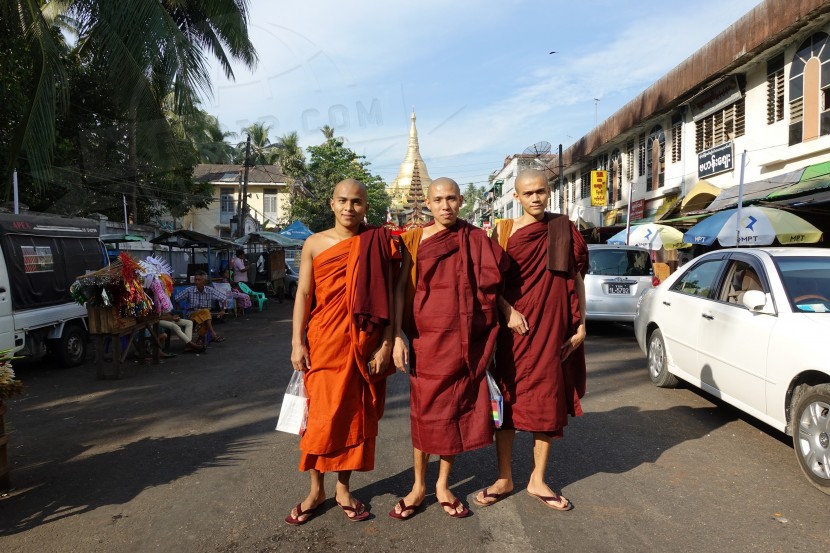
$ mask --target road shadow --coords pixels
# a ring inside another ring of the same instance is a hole
[[[64,450],[64,457],[15,470],[13,479],[18,489],[0,502],[0,536],[14,534],[70,517],[81,515],[107,505],[120,505],[128,503],[144,490],[170,483],[204,468],[233,466],[244,462],[246,454],[257,447],[261,441],[250,436],[263,433],[263,423],[256,423],[220,432],[164,438],[143,438],[110,451],[84,456],[89,448],[77,445],[74,450]]]
[[[626,406],[603,412],[590,412],[573,419],[565,431],[566,438],[554,441],[547,477],[557,490],[600,473],[623,474],[645,464],[654,463],[668,450],[685,442],[699,439],[735,419],[734,413],[713,407],[701,408],[678,406],[663,410],[642,410],[634,406]],[[466,501],[470,495],[491,484],[497,476],[496,447],[491,446],[457,455],[450,479],[453,494]],[[364,501],[387,494],[400,498],[409,493],[413,482],[412,468],[393,474],[352,491]],[[513,466],[515,490],[519,491],[527,486],[532,465],[533,438],[531,433],[519,432],[514,443]],[[434,488],[438,470],[437,456],[432,456],[428,468],[426,506],[436,503]],[[392,509],[393,505],[378,505],[379,512]]]

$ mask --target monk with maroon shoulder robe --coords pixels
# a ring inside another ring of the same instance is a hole
[[[375,440],[378,432],[378,421],[383,414],[386,379],[392,347],[390,258],[391,254],[391,237],[386,229],[370,228],[362,224],[367,206],[366,188],[359,181],[345,180],[336,185],[330,204],[335,216],[335,227],[313,235],[304,244],[293,318],[291,363],[296,371],[303,371],[306,390],[309,399],[307,428],[300,441],[301,456],[299,470],[309,472],[311,483],[310,492],[285,519],[288,524],[297,525],[304,524],[325,501],[324,476],[326,472],[338,472],[335,499],[351,522],[365,520],[370,514],[348,489],[352,470],[367,471],[374,469]]]
[[[497,337],[498,313],[497,299],[501,284],[501,269],[507,269],[501,249],[488,238],[485,232],[457,219],[463,198],[456,182],[444,177],[431,182],[426,202],[434,218],[434,224],[411,230],[401,235],[403,267],[396,288],[395,300],[396,334],[393,358],[398,369],[410,371],[410,402],[415,481],[411,492],[400,500],[389,514],[399,520],[411,517],[422,505],[426,492],[425,476],[429,454],[440,455],[439,474],[436,484],[436,497],[448,515],[459,519],[469,515],[469,511],[449,490],[449,476],[455,454],[489,445],[492,441],[492,427],[488,389],[485,374],[492,357]],[[409,340],[411,349],[405,344],[401,329]]]
[[[585,337],[585,298],[582,273],[587,266],[588,249],[580,234],[566,217],[545,212],[551,191],[544,173],[533,170],[520,173],[516,180],[514,196],[522,205],[525,214],[514,220],[501,221],[494,230],[493,239],[501,244],[510,260],[510,268],[505,277],[505,289],[499,304],[504,318],[498,340],[494,376],[503,393],[505,422],[496,437],[499,472],[496,482],[478,493],[474,501],[481,506],[490,506],[513,491],[512,466],[512,447],[516,429],[534,432],[533,466],[526,492],[548,507],[558,510],[569,510],[572,506],[568,500],[552,490],[544,479],[552,438],[562,436],[569,417],[582,414],[579,398],[584,395],[586,371],[583,344]]]

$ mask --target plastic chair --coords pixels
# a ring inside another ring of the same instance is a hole
[[[251,289],[246,283],[242,282],[238,282],[239,289],[244,293],[250,296],[253,302],[257,302],[258,310],[261,312],[263,308],[268,299],[265,294],[261,292],[257,292]]]

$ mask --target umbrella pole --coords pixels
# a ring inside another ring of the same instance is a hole
[[[736,247],[740,247],[741,243],[741,218],[743,203],[743,197],[744,175],[746,150],[743,150],[741,158],[741,167],[739,184],[738,199],[736,218]]]
[[[628,198],[628,202],[626,224],[626,239],[625,244],[629,246],[630,236],[630,224],[631,210],[633,187],[633,181],[629,182]]]

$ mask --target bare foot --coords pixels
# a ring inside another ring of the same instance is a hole
[[[335,495],[335,500],[345,512],[347,517],[353,519],[362,515],[365,511],[365,507],[363,503],[358,500],[348,491],[344,491],[338,490]]]
[[[293,508],[289,516],[300,524],[304,523],[312,515],[314,510],[318,508],[326,499],[325,494],[322,490],[318,495],[310,494],[300,503],[299,507],[304,514],[300,516],[296,506]]]
[[[542,485],[535,487],[529,485],[526,491],[528,494],[544,503],[548,507],[556,510],[565,511],[569,510],[573,507],[569,500],[563,496],[554,492],[551,488],[546,485]]]
[[[473,501],[480,506],[489,506],[499,501],[512,492],[514,488],[512,481],[505,479],[499,479],[490,486],[478,492]]]
[[[419,490],[413,489],[409,494],[402,498],[404,505],[413,508],[407,510],[404,512],[399,500],[396,504],[392,512],[393,512],[399,515],[403,518],[408,518],[414,514],[416,509],[415,508],[420,506],[423,502],[425,498],[425,490]]]
[[[438,492],[436,489],[436,497],[444,510],[450,516],[457,518],[462,518],[469,515],[469,511],[450,491],[442,492]]]

